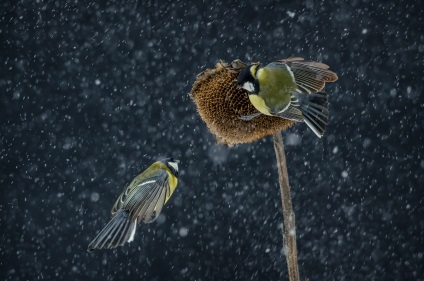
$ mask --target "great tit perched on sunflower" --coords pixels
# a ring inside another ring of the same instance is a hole
[[[161,161],[157,161],[136,177],[133,180],[119,197],[112,208],[112,219],[100,232],[88,246],[88,251],[92,251],[96,249],[108,249],[122,246],[127,242],[133,242],[137,224],[142,222],[150,223],[156,220],[162,209],[169,199],[175,190],[178,182],[178,165],[179,161],[172,158],[168,158]]]
[[[262,114],[279,117],[299,122],[305,122],[314,133],[321,139],[325,131],[329,116],[327,94],[321,91],[324,87],[326,82],[335,82],[338,78],[334,72],[328,70],[328,66],[322,63],[313,61],[306,61],[302,58],[297,57],[273,62],[263,67],[258,63],[251,64],[242,70],[239,75],[237,81],[238,87],[247,90],[250,103],[260,112],[246,116],[239,116],[240,119],[248,121]]]

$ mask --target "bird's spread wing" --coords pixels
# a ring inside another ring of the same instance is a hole
[[[122,208],[130,213],[130,219],[133,220],[137,218],[138,222],[144,221],[146,223],[152,222],[156,219],[165,203],[165,199],[167,192],[169,192],[168,176],[166,171],[161,171],[156,175],[146,179],[137,184],[138,185],[130,189],[123,203]]]
[[[296,57],[277,61],[270,64],[270,66],[276,67],[281,66],[288,66],[293,74],[299,92],[308,93],[308,94],[320,92],[324,87],[326,82],[333,82],[338,79],[337,74],[329,70],[329,66],[325,64],[319,62],[311,61],[306,61],[302,58]]]

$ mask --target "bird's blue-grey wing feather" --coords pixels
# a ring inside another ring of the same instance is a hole
[[[138,218],[138,222],[144,221],[145,222],[151,222],[155,220],[159,214],[165,202],[165,195],[168,188],[169,190],[168,177],[166,171],[161,171],[156,175],[140,182],[137,187],[131,189],[125,199],[122,208],[130,213],[131,220]]]

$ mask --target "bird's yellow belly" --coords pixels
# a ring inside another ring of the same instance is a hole
[[[168,171],[167,170],[168,176],[168,181],[170,189],[169,190],[170,192],[166,194],[165,200],[165,204],[167,202],[173,193],[176,188],[178,181],[177,177],[173,175],[173,174]]]
[[[250,101],[255,108],[260,112],[263,114],[271,116],[272,115],[268,107],[265,103],[265,102],[260,96],[251,94],[249,96]]]

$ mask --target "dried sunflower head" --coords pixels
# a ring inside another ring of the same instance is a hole
[[[247,116],[258,112],[253,106],[249,99],[246,91],[237,87],[237,78],[241,70],[248,65],[240,60],[235,60],[230,64],[223,61],[218,62],[214,69],[208,69],[198,75],[190,93],[191,97],[196,104],[197,110],[209,129],[217,138],[217,142],[226,144],[230,146],[241,143],[249,143],[282,130],[285,130],[293,125],[294,121],[266,115],[261,115],[249,121],[241,120],[239,116]]]

